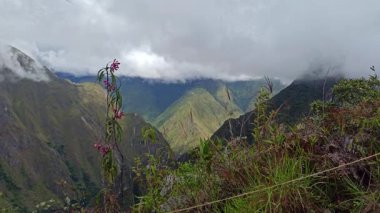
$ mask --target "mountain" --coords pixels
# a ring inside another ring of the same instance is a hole
[[[292,83],[273,97],[270,102],[271,109],[280,109],[277,119],[281,122],[289,124],[293,124],[309,113],[310,104],[316,100],[321,100],[331,98],[331,88],[337,83],[340,78],[338,77],[331,77],[324,79],[316,79],[312,80],[308,79],[297,80]],[[221,139],[230,140],[234,138],[247,138],[248,142],[253,142],[252,132],[254,128],[253,123],[255,112],[253,110],[235,119],[230,119],[224,122],[222,126],[212,135],[211,139]]]
[[[31,211],[38,202],[54,199],[58,202],[68,196],[75,198],[75,193],[72,189],[83,192],[86,199],[81,202],[89,203],[101,186],[100,163],[100,154],[93,148],[93,144],[99,142],[105,111],[105,93],[101,87],[93,83],[75,84],[57,77],[49,70],[15,48],[9,46],[0,59],[0,145],[0,206],[5,207],[19,208],[20,211]],[[132,193],[131,167],[136,156],[142,156],[149,151],[153,154],[169,153],[170,149],[168,144],[160,133],[156,131],[157,145],[144,145],[142,136],[141,129],[150,125],[143,120],[139,115],[131,113],[123,117],[122,124],[124,133],[121,145],[123,152],[127,158],[128,173],[125,177],[128,181],[127,197],[133,199]]]
[[[218,93],[223,86],[227,88],[230,93],[234,96],[234,104],[239,107],[242,112],[247,112],[251,110],[252,102],[254,101],[258,91],[267,82],[263,79],[229,82],[211,79],[203,79],[191,80],[183,82],[165,82],[157,80],[121,76],[120,79],[122,86],[123,99],[126,112],[131,112],[140,114],[147,121],[153,122],[166,110],[178,100],[190,91],[194,89],[201,88],[207,90],[216,100],[220,101],[218,97]],[[67,79],[73,82],[96,82],[96,76],[75,76],[71,74],[62,72],[58,72],[57,74],[60,78]],[[284,85],[278,80],[273,80],[274,87],[274,91],[277,92],[284,88]]]
[[[119,77],[122,84],[123,98],[125,111],[138,113],[150,122],[162,132],[164,133],[166,138],[175,152],[181,153],[190,149],[199,143],[199,138],[209,138],[222,124],[222,122],[229,118],[235,118],[244,113],[252,110],[257,94],[261,87],[267,84],[265,79],[229,82],[219,80],[207,79],[201,79],[182,82],[165,82],[139,78]],[[68,79],[75,82],[95,82],[95,76],[82,76],[76,77],[66,73],[57,73],[61,78]],[[272,80],[275,94],[285,86],[278,80]]]

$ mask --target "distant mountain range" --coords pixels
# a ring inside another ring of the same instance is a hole
[[[100,154],[92,146],[101,140],[102,126],[105,115],[105,92],[100,86],[92,83],[75,84],[59,78],[49,70],[15,48],[9,48],[9,56],[6,60],[11,60],[10,66],[4,65],[0,67],[0,200],[0,207],[18,207],[20,212],[30,212],[40,202],[52,199],[58,201],[64,199],[67,194],[76,199],[73,189],[83,192],[86,199],[80,202],[94,202],[91,200],[101,187]],[[126,192],[131,203],[133,184],[131,177],[131,167],[136,156],[145,157],[145,153],[150,152],[156,155],[160,152],[166,155],[170,152],[169,145],[160,133],[156,131],[157,145],[144,144],[141,132],[142,128],[151,126],[137,114],[131,113],[126,115],[122,121],[124,135],[121,146],[126,157],[128,174],[124,175],[129,184]],[[61,183],[67,183],[62,188]]]
[[[209,138],[223,123],[227,118],[235,118],[244,113],[253,109],[253,105],[257,94],[260,88],[266,84],[265,79],[229,82],[219,80],[207,79],[201,79],[182,82],[166,82],[147,79],[127,77],[120,77],[122,88],[125,111],[130,112],[137,113],[150,122],[162,132],[175,152],[181,153],[190,149],[198,144],[200,138]],[[61,72],[56,74],[61,78],[76,82],[96,82],[96,76],[86,76],[76,77],[70,74]],[[285,85],[278,80],[272,80],[274,85],[274,93],[280,91]]]

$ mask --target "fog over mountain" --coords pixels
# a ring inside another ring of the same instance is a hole
[[[15,81],[26,78],[35,81],[49,81],[49,75],[46,69],[41,64],[34,60],[28,57],[16,49],[10,46],[4,45],[0,45],[0,82],[5,80],[14,82]]]
[[[71,72],[78,75],[93,73],[106,62],[115,58],[119,58],[123,65],[121,72],[125,75],[171,80],[181,80],[199,78],[215,78],[227,80],[250,79],[266,75],[288,81],[318,70],[324,74],[330,67],[330,73],[341,72],[351,77],[367,76],[370,66],[380,67],[380,1],[376,0],[361,1],[353,0],[307,1],[254,0],[256,1],[204,0],[181,1],[175,0],[140,1],[126,0],[55,0],[1,0],[0,39],[1,43],[13,45],[56,70]]]

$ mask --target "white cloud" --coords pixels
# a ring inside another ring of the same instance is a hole
[[[173,66],[169,64],[165,58],[154,53],[148,48],[144,48],[140,50],[133,50],[123,55],[122,61],[129,67],[128,72],[123,73],[123,74],[135,76],[139,76],[147,78],[162,78],[161,73],[166,72],[173,70]]]
[[[360,76],[369,74],[368,67],[374,65],[380,68],[380,41],[380,2],[376,0],[361,1],[353,0],[333,0],[329,1],[263,0],[246,1],[236,0],[195,0],[189,1],[167,0],[106,0],[102,1],[88,0],[59,0],[55,1],[45,0],[3,0],[0,10],[2,17],[0,21],[0,39],[34,55],[57,70],[81,74],[95,73],[98,68],[114,58],[118,58],[122,62],[120,72],[126,75],[176,80],[204,77],[230,79],[253,78],[265,75],[288,80],[296,78],[320,64],[324,67],[328,64],[351,76]]]
[[[14,81],[24,78],[30,79],[36,81],[48,81],[50,80],[45,68],[40,64],[36,61],[31,61],[27,58],[21,53],[12,49],[8,46],[0,45],[0,82],[5,80]]]

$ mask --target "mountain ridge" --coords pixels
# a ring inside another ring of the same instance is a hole
[[[220,80],[208,79],[196,79],[183,82],[165,82],[156,80],[146,79],[138,77],[126,77],[122,76],[120,79],[124,96],[123,101],[127,112],[139,113],[147,121],[152,122],[176,101],[189,91],[196,88],[201,88],[205,89],[219,101],[216,93],[217,93],[220,86],[226,86],[231,95],[235,96],[236,105],[244,112],[249,110],[247,102],[251,102],[256,96],[261,86],[265,85],[266,81],[263,79],[229,82]],[[60,78],[67,79],[74,82],[96,82],[96,76],[75,76],[71,74],[62,72],[57,72],[57,74]],[[280,80],[273,80],[275,93],[279,91],[285,86]]]

